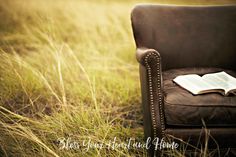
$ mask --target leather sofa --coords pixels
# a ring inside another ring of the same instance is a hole
[[[143,4],[135,6],[131,14],[131,18],[133,33],[136,45],[136,58],[139,63],[143,113],[143,118],[145,138],[155,139],[155,137],[174,140],[180,143],[186,143],[186,149],[197,153],[195,148],[199,148],[200,152],[205,146],[209,150],[220,150],[220,153],[214,154],[219,156],[225,150],[229,156],[234,155],[236,146],[236,96],[223,96],[217,93],[204,94],[195,96],[177,85],[172,81],[176,76],[186,74],[197,74],[201,75],[214,72],[225,71],[236,78],[236,5],[200,6],[160,5]],[[149,150],[149,156],[159,156],[164,153],[161,149],[156,149],[153,143]]]

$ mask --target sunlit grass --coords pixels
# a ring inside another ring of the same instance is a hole
[[[101,156],[145,156],[147,152],[143,149],[134,150],[118,149],[111,150],[103,149],[93,149],[86,153],[81,150],[59,150],[57,138],[69,137],[79,141],[90,138],[95,142],[100,142],[118,137],[118,142],[134,136],[137,140],[142,141],[143,137],[138,68],[134,55],[135,47],[132,35],[130,20],[130,11],[138,1],[120,1],[92,0],[88,1],[78,0],[65,1],[43,0],[39,1],[33,0],[13,0],[0,2],[0,120],[0,156]],[[188,1],[189,4],[201,4],[203,1]],[[184,2],[175,0],[171,3],[183,4]],[[160,3],[166,3],[171,2],[164,0]],[[210,5],[215,1],[209,1]]]

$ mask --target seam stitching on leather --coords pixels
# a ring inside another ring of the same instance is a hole
[[[214,105],[216,106],[210,105],[206,106],[200,105],[199,106],[193,105],[188,105],[178,104],[174,104],[168,103],[165,99],[164,97],[164,102],[169,105],[174,106],[182,106],[195,107],[220,107],[231,108],[235,108],[236,106],[232,106],[218,105]]]

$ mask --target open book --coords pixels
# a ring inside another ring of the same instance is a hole
[[[222,94],[223,95],[227,96],[231,93],[235,95],[236,95],[236,78],[235,78],[223,71],[221,72],[220,72],[208,74],[203,75],[202,77],[196,74],[192,74],[177,76],[173,81],[190,92],[195,95],[213,92],[218,92]]]

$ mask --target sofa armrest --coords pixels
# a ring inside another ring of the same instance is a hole
[[[146,137],[150,137],[154,138],[156,137],[160,138],[164,137],[165,123],[164,116],[163,95],[163,84],[162,77],[161,62],[161,58],[160,53],[153,49],[142,48],[138,48],[136,52],[136,57],[138,61],[140,64],[140,78],[142,94],[142,101],[144,117],[144,129],[146,129]],[[151,128],[149,128],[150,126],[150,120],[151,122]]]
[[[147,58],[149,56],[153,55],[153,56],[155,55],[159,57],[160,59],[160,55],[159,52],[158,52],[154,49],[150,49],[146,48],[142,47],[144,48],[137,48],[136,53],[136,58],[139,63],[143,65],[145,65],[145,58]]]

